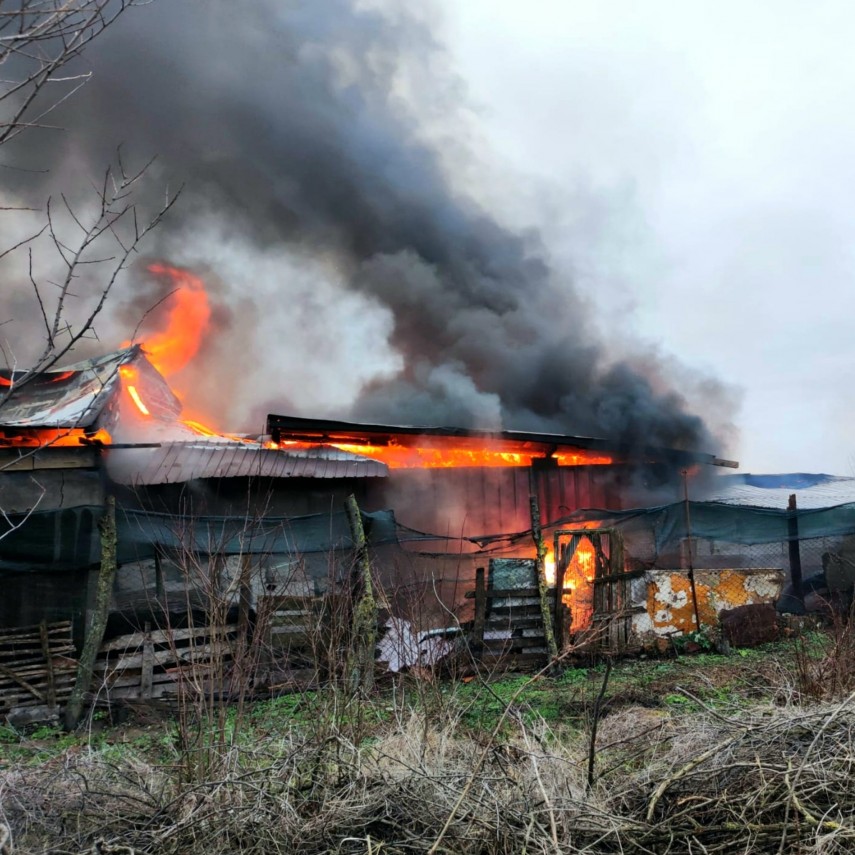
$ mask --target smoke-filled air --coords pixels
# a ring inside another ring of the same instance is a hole
[[[259,431],[268,412],[398,423],[532,430],[607,437],[633,446],[648,445],[723,452],[719,426],[730,418],[725,390],[657,355],[654,344],[635,343],[620,319],[596,316],[590,295],[576,291],[572,271],[556,268],[535,229],[513,229],[487,204],[484,183],[503,179],[482,166],[490,141],[475,134],[465,88],[442,45],[442,18],[430,4],[395,4],[395,9],[347,0],[284,3],[267,0],[238,4],[231,0],[163,0],[131,10],[81,56],[79,70],[92,70],[92,79],[50,117],[63,131],[33,133],[5,147],[4,194],[34,204],[60,191],[82,200],[87,176],[99,176],[121,145],[123,159],[142,162],[156,156],[147,185],[153,195],[184,186],[180,199],[145,247],[146,254],[117,285],[88,349],[102,351],[128,340],[148,309],[164,296],[163,277],[149,271],[153,262],[186,268],[206,281],[211,307],[203,343],[175,382],[191,413],[215,420],[221,429]],[[17,308],[31,298],[24,270],[8,268]]]

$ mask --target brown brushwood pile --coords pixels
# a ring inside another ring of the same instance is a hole
[[[2,773],[2,810],[20,852],[88,851],[98,839],[142,853],[379,853],[401,855],[426,852],[489,855],[517,853],[849,853],[855,846],[855,707],[849,700],[807,708],[763,706],[731,718],[711,711],[678,715],[632,707],[605,717],[599,725],[594,786],[586,787],[588,748],[584,735],[560,738],[543,726],[533,727],[511,712],[508,731],[498,740],[465,736],[456,720],[432,721],[415,712],[399,717],[381,735],[357,745],[336,731],[319,740],[288,731],[244,749],[225,749],[215,775],[189,782],[165,764],[157,765],[126,749],[122,754],[78,752],[39,766],[22,766]]]

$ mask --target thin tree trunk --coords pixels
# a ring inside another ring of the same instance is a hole
[[[348,677],[352,691],[366,693],[373,689],[374,679],[375,655],[377,640],[377,604],[374,596],[370,563],[364,529],[360,512],[355,496],[351,494],[346,501],[346,507],[355,548],[355,566],[357,577],[355,588],[359,593],[353,608],[351,642],[352,648],[349,655]]]
[[[99,524],[101,551],[101,558],[97,584],[96,602],[86,632],[83,648],[78,665],[75,683],[66,708],[64,722],[67,730],[71,730],[77,726],[82,713],[84,695],[90,688],[96,657],[102,642],[109,612],[109,606],[117,564],[116,553],[117,541],[115,511],[115,496],[107,496],[105,513]]]

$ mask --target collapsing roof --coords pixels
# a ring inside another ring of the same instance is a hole
[[[382,477],[389,473],[384,463],[327,446],[279,449],[241,437],[220,435],[181,418],[182,406],[163,377],[147,359],[143,349],[137,345],[105,356],[32,376],[17,390],[14,384],[25,376],[24,372],[0,372],[0,393],[4,386],[12,393],[0,403],[0,446],[5,440],[22,455],[21,444],[49,450],[54,445],[96,446],[103,451],[111,478],[117,483],[138,486],[179,483],[197,479],[248,477],[289,478],[349,478]]]
[[[609,464],[640,460],[683,466],[699,463],[731,467],[737,464],[704,454],[667,449],[625,447],[620,443],[598,438],[516,431],[490,431],[452,427],[392,426],[269,415],[267,428],[278,448],[239,437],[218,435],[181,418],[181,403],[138,344],[108,355],[31,377],[16,391],[14,385],[24,372],[0,372],[0,382],[13,391],[0,405],[0,434],[5,431],[10,443],[34,440],[36,446],[51,444],[39,431],[62,430],[73,432],[67,443],[96,444],[106,451],[110,475],[119,483],[138,486],[184,482],[195,479],[257,476],[279,478],[357,478],[386,476],[388,467],[526,465],[540,463],[566,465]],[[94,431],[104,429],[93,441]]]
[[[52,370],[30,377],[19,390],[14,385],[25,376],[25,372],[0,370],[0,395],[8,395],[0,403],[0,426],[19,428],[88,428],[95,424],[117,388],[119,367],[135,359],[140,353],[140,347],[133,347],[101,357],[70,365],[61,370]]]

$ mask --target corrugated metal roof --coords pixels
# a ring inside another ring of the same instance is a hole
[[[783,509],[787,507],[789,496],[795,493],[798,509],[813,509],[831,507],[855,502],[855,478],[851,477],[804,473],[792,473],[775,475],[758,475],[746,474],[723,476],[717,479],[717,485],[712,495],[705,496],[707,500],[742,506],[748,506]]]
[[[1,397],[24,372],[0,371],[0,426],[20,428],[87,428],[95,423],[117,386],[118,367],[136,358],[139,353],[139,347],[133,347],[106,356],[67,366],[63,369],[48,371],[31,378],[18,390],[14,390],[8,398]]]
[[[328,447],[319,447],[303,450],[287,450],[269,449],[253,443],[213,439],[199,441],[166,443],[155,449],[118,449],[108,452],[108,466],[111,478],[119,483],[140,486],[185,482],[193,479],[247,477],[298,478],[326,478],[330,479],[380,477],[388,476],[388,468],[381,462]]]

